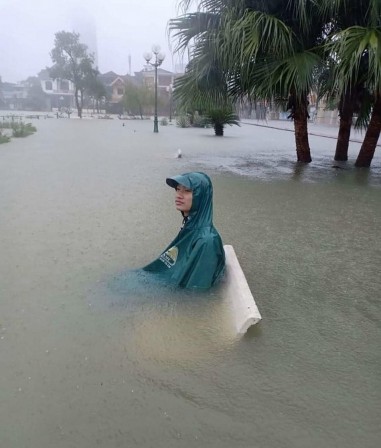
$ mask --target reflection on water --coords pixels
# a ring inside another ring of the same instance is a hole
[[[332,168],[331,147],[320,146],[312,164],[305,167],[294,163],[293,138],[254,128],[234,130],[228,139],[213,139],[205,130],[183,129],[167,126],[154,136],[150,122],[138,122],[122,127],[118,120],[70,120],[40,120],[37,133],[26,140],[15,140],[0,149],[0,358],[0,447],[52,448],[82,447],[192,447],[209,446],[246,448],[256,443],[263,448],[336,446],[350,448],[378,446],[380,397],[380,276],[381,250],[379,236],[381,216],[379,157],[373,170],[354,170],[349,162],[341,169]],[[264,320],[240,339],[231,330],[230,314],[217,289],[202,294],[155,285],[143,278],[131,277],[132,270],[152,260],[179,229],[181,219],[173,208],[173,192],[165,185],[164,178],[196,167],[212,174],[215,190],[215,222],[226,244],[233,245]],[[182,159],[173,158],[181,141]]]
[[[113,276],[107,283],[107,288],[114,294],[110,300],[112,306],[126,306],[130,307],[135,305],[150,304],[159,302],[163,300],[167,302],[196,303],[201,303],[212,300],[219,292],[219,285],[207,290],[203,290],[179,288],[166,282],[165,278],[154,273],[140,269],[128,270]]]
[[[234,318],[230,312],[229,305],[222,296],[220,292],[222,284],[205,291],[189,290],[166,284],[161,278],[152,273],[139,270],[130,270],[113,277],[104,285],[112,294],[105,294],[107,300],[98,301],[98,308],[119,310],[124,313],[134,316],[134,331],[132,336],[140,356],[161,362],[170,360],[180,365],[184,363],[194,362],[211,355],[213,351],[221,351],[224,347],[228,349],[237,339]]]

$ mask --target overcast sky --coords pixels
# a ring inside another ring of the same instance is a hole
[[[177,55],[171,56],[167,33],[168,20],[177,16],[178,0],[0,0],[0,75],[3,81],[16,82],[37,74],[41,69],[51,65],[50,52],[54,45],[54,33],[62,30],[79,32],[88,45],[97,47],[91,49],[97,51],[99,69],[102,73],[112,70],[119,74],[129,74],[129,53],[131,56],[131,64],[132,72],[141,70],[145,62],[142,54],[151,48],[153,44],[159,44],[166,55],[162,68],[174,71],[175,65],[182,62]]]

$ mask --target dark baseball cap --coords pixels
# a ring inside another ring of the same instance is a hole
[[[166,183],[171,187],[176,189],[179,184],[189,189],[192,189],[192,187],[190,179],[186,174],[182,174],[182,175],[173,176],[173,177],[166,178]]]

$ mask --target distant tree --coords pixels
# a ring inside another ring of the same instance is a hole
[[[154,92],[145,85],[140,85],[138,86],[131,83],[127,83],[125,87],[124,100],[124,106],[125,110],[132,114],[136,115],[140,115],[143,119],[143,115],[147,113],[148,109],[152,109],[154,105]]]
[[[26,79],[27,89],[27,96],[25,104],[25,107],[30,110],[40,111],[42,110],[46,110],[47,106],[46,102],[47,96],[42,89],[40,81],[38,77],[30,77]]]
[[[75,100],[79,118],[82,118],[82,113],[84,97],[84,93],[87,87],[93,82],[99,72],[93,67],[94,61],[94,56],[87,51],[87,46],[79,42],[80,34],[73,32],[62,31],[55,34],[55,40],[54,47],[51,52],[51,59],[55,65],[50,70],[50,76],[54,79],[66,79],[74,82],[75,94]]]
[[[339,62],[337,69],[334,74],[338,89],[340,93],[354,90],[353,86],[363,85],[365,90],[369,91],[369,96],[364,98],[368,101],[368,108],[370,115],[366,133],[355,164],[356,167],[370,167],[381,131],[381,2],[377,0],[356,0],[356,6],[363,3],[363,14],[360,14],[361,20],[341,30],[332,37],[332,45],[331,49]],[[348,14],[348,5],[353,8],[351,0],[342,0],[337,4],[347,6],[344,13]]]
[[[0,76],[0,108],[4,107],[5,105],[4,97],[3,96],[2,85],[2,83],[3,85],[2,80]]]
[[[326,27],[326,49],[328,56],[320,74],[318,78],[320,97],[325,97],[328,104],[338,108],[340,120],[336,150],[334,159],[338,161],[348,161],[348,152],[352,122],[359,129],[368,129],[372,103],[372,87],[369,81],[369,75],[378,70],[374,63],[381,58],[377,54],[377,33],[379,36],[380,22],[380,0],[321,0],[319,3],[321,8],[328,10],[330,19]],[[375,39],[373,52],[367,41],[374,31],[375,33],[371,40]],[[374,50],[376,54],[372,57]]]
[[[89,80],[86,89],[87,94],[93,98],[94,98],[95,102],[94,106],[97,110],[97,113],[101,112],[100,111],[100,105],[101,101],[107,98],[107,93],[105,85],[96,77],[94,77]]]

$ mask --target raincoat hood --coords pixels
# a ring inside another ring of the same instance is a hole
[[[225,256],[221,238],[213,223],[213,189],[211,180],[206,174],[199,172],[191,172],[168,178],[166,182],[170,187],[175,188],[180,184],[187,188],[192,190],[192,204],[189,214],[185,220],[184,225],[177,236],[167,247],[157,259],[142,269],[155,273],[163,277],[170,283],[189,288],[209,288],[217,282],[224,272]]]
[[[196,228],[212,226],[213,212],[213,205],[212,201],[213,195],[213,189],[211,180],[205,173],[195,172],[187,173],[169,178],[166,179],[166,183],[173,188],[176,188],[179,184],[184,186],[192,191],[192,206],[188,216],[186,225],[187,229],[194,229]]]

